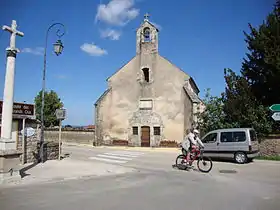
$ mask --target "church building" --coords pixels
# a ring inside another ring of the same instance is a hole
[[[186,130],[194,127],[197,123],[197,119],[195,114],[203,109],[203,104],[200,98],[198,97],[199,89],[194,80],[187,74],[178,67],[159,54],[158,46],[159,30],[149,20],[146,14],[144,20],[138,29],[136,35],[136,55],[115,73],[107,79],[108,88],[95,103],[95,144],[100,145],[104,144],[109,145],[115,142],[125,142],[124,144],[131,146],[154,147],[161,146],[163,142],[170,141],[174,141],[179,143],[183,140]]]

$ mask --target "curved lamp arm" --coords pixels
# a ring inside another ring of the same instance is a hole
[[[65,26],[61,23],[55,23],[50,26],[49,27],[46,34],[45,47],[44,57],[45,56],[46,56],[47,45],[48,41],[48,36],[50,29],[51,29],[55,26],[58,26],[59,27],[56,32],[56,34],[59,38],[59,39],[64,35],[66,30],[65,31]],[[63,29],[62,31],[60,30]]]

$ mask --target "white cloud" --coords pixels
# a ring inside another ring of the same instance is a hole
[[[113,29],[105,29],[107,30],[102,30],[100,31],[102,39],[103,38],[108,38],[112,40],[119,40],[120,36],[121,36],[121,32],[119,31],[117,31]]]
[[[67,76],[63,74],[57,74],[54,76],[58,79],[67,79]]]
[[[96,13],[95,21],[99,20],[102,21],[106,22],[108,24],[122,26],[126,24],[131,20],[137,17],[139,13],[139,9],[134,8],[134,0],[111,0],[107,5],[105,4],[99,4],[97,10],[97,15]]]
[[[104,49],[102,49],[96,45],[87,43],[85,43],[79,48],[83,51],[87,53],[92,56],[100,56],[108,54],[108,52]]]
[[[23,53],[28,53],[36,55],[43,55],[44,49],[43,47],[37,47],[35,48],[24,48],[20,51]]]

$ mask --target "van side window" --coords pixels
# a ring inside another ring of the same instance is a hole
[[[216,142],[217,138],[217,133],[212,133],[208,135],[201,141],[204,143],[211,143]]]
[[[221,142],[233,142],[233,133],[231,132],[221,132]]]
[[[234,132],[222,132],[221,135],[221,142],[242,142],[246,141],[246,135],[244,131],[238,131]]]
[[[246,141],[246,135],[244,131],[239,131],[241,132],[233,132],[233,138],[234,142],[242,142]]]

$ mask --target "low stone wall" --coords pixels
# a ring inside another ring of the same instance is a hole
[[[76,143],[83,144],[88,144],[93,145],[95,135],[94,131],[88,131],[82,130],[83,131],[72,130],[74,131],[67,130],[69,131],[62,130],[61,134],[61,138],[62,142]],[[47,130],[43,133],[45,133],[45,140],[47,141],[51,141],[58,142],[59,135],[59,131],[57,130]]]
[[[126,140],[113,140],[112,143],[113,145],[118,146],[128,146],[128,141]]]
[[[273,156],[280,155],[280,138],[278,139],[268,139],[270,138],[263,140],[260,142],[260,155],[263,156]]]
[[[18,143],[17,146],[18,150],[22,151],[22,155],[20,155],[20,159],[21,163],[32,163],[37,161],[37,153],[38,153],[37,149],[37,145],[40,137],[39,132],[36,131],[34,135],[30,137],[25,137],[24,142],[24,147],[23,145],[22,136],[20,132],[18,133],[19,135]],[[23,159],[24,157],[24,161]]]
[[[39,141],[40,137],[40,130],[36,130],[35,134],[33,136],[29,137],[25,137],[24,141],[24,145],[23,147],[22,136],[19,131],[19,138],[18,142],[17,147],[18,150],[22,151],[22,155],[20,155],[20,159],[21,163],[33,163],[37,162],[40,149],[40,145]],[[59,153],[59,144],[56,142],[49,141],[45,141],[44,144],[44,159],[47,160],[51,160],[58,159]]]
[[[51,141],[47,142],[44,142],[44,147],[43,145],[44,151],[44,159],[47,160],[54,160],[59,158],[59,143],[55,142],[50,142]],[[37,148],[39,152],[40,146],[40,144],[38,143]]]
[[[162,140],[164,141],[160,141],[160,145],[158,146],[163,147],[179,147],[179,143],[175,141],[169,140]]]

